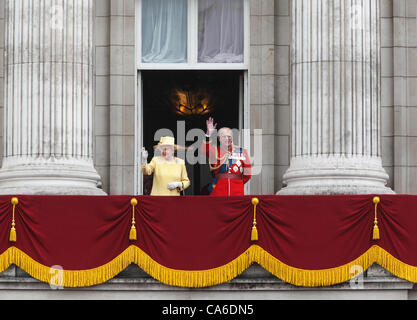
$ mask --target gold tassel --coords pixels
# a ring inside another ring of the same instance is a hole
[[[373,229],[373,240],[379,240],[380,238],[379,232],[379,228],[376,224]]]
[[[251,237],[251,241],[258,241],[258,231],[255,225],[252,228]],[[256,223],[255,221],[254,223]]]
[[[15,208],[18,203],[18,198],[14,197],[11,200],[11,202],[13,206],[12,224],[12,226],[10,232],[9,241],[15,243],[17,240],[17,235],[15,227]]]
[[[256,225],[257,225],[256,218],[256,207],[259,203],[259,199],[257,198],[253,198],[252,201],[252,203],[254,207],[254,216],[253,225],[251,233],[251,241],[258,241],[258,231]]]
[[[133,198],[131,200],[131,204],[133,209],[131,210],[133,211],[132,216],[132,224],[129,235],[129,240],[134,241],[138,240],[137,239],[137,233],[135,225],[135,206],[138,204],[137,199]]]
[[[379,230],[377,216],[377,208],[379,201],[380,203],[380,199],[379,197],[375,197],[373,198],[373,202],[375,205],[375,216],[373,232],[373,240],[378,240],[380,239],[380,235]]]
[[[138,240],[137,239],[137,232],[135,226],[132,225],[129,236],[129,240],[134,241]]]
[[[9,241],[12,242],[14,242],[15,243],[17,239],[16,230],[12,225],[12,227],[10,233]]]

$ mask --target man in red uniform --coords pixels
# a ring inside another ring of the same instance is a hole
[[[210,139],[217,126],[212,118],[206,121],[207,129],[206,134],[207,140],[202,144],[201,149],[204,154],[209,158],[210,169],[213,175],[213,179],[209,187],[210,196],[235,196],[244,195],[244,184],[248,182],[251,176],[251,168],[250,159],[246,150],[241,147],[233,145],[233,137],[231,128],[221,128],[218,132],[218,145]]]

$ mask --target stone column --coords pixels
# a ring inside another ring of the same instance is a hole
[[[0,172],[0,194],[105,194],[99,187],[100,178],[93,165],[93,126],[94,86],[93,82],[94,34],[94,0],[5,0],[5,121],[3,166]]]
[[[291,88],[292,128],[291,159],[290,166],[283,179],[287,185],[278,194],[354,194],[393,193],[386,185],[389,178],[382,166],[381,152],[380,71],[380,0],[292,0],[292,54],[291,58],[292,78]]]

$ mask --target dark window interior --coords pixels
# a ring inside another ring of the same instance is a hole
[[[205,129],[206,125],[205,121],[212,116],[218,124],[218,129],[222,127],[239,128],[239,82],[241,71],[202,71],[142,71],[143,97],[143,143],[149,154],[149,161],[155,155],[153,146],[158,143],[154,139],[155,134],[159,129],[164,128],[171,130],[177,142],[177,121],[183,121],[185,125],[185,133],[194,128]],[[205,187],[211,180],[211,175],[208,165],[191,165],[186,162],[188,175],[191,181],[191,186],[186,190],[185,195],[199,195],[206,194]],[[197,100],[207,96],[209,111],[205,111],[201,114],[177,114],[178,99],[175,93],[179,89],[182,93],[186,92],[196,97]],[[144,194],[149,194],[152,186],[152,177],[144,177]],[[196,141],[187,141],[186,146],[192,145]]]

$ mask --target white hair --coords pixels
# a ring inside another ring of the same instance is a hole
[[[218,134],[220,136],[222,132],[226,131],[230,131],[228,132],[232,133],[232,130],[231,129],[227,127],[222,127],[224,128],[219,129]]]

